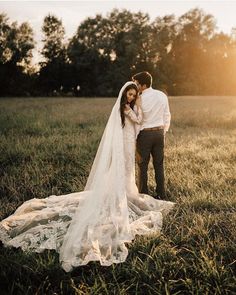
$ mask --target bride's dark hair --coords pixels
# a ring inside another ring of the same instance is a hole
[[[128,85],[124,90],[121,97],[120,104],[120,113],[122,125],[123,129],[125,125],[125,113],[124,115],[125,105],[128,103],[127,98],[127,92],[131,89],[137,90],[136,91],[136,96],[135,98],[130,104],[131,109],[133,109],[135,102],[137,98],[138,93],[138,89],[135,83]]]

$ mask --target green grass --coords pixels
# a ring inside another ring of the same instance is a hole
[[[66,273],[59,267],[58,254],[53,251],[46,251],[42,254],[25,254],[19,249],[0,248],[0,280],[1,294],[159,294],[235,294],[236,278],[236,215],[235,170],[236,154],[236,97],[172,97],[170,101],[172,120],[171,128],[166,139],[166,155],[165,164],[167,193],[168,199],[177,202],[176,207],[165,219],[161,235],[154,235],[147,237],[137,237],[133,243],[129,245],[129,254],[127,262],[109,267],[102,267],[96,262],[77,268],[71,273]],[[31,198],[42,198],[54,194],[63,194],[83,190],[105,125],[115,99],[101,98],[92,99],[74,98],[1,98],[0,103],[0,216],[1,220],[12,213],[23,202]],[[150,163],[150,193],[154,192],[153,168]]]

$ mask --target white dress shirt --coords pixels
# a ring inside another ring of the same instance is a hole
[[[139,130],[141,130],[145,128],[150,128],[155,127],[164,126],[164,132],[167,132],[169,128],[171,116],[169,108],[168,99],[166,95],[166,94],[161,91],[154,89],[151,87],[144,89],[141,95],[141,103],[143,114],[143,120]]]

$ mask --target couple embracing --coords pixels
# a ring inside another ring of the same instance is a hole
[[[163,162],[164,158],[164,137],[170,123],[170,115],[167,97],[163,92],[152,89],[152,76],[147,72],[142,72],[133,76],[131,81],[124,84],[120,91],[107,123],[96,154],[84,191],[57,196],[53,195],[42,199],[36,198],[26,201],[11,215],[0,222],[0,239],[5,246],[21,247],[23,251],[43,252],[46,248],[58,251],[62,268],[67,272],[78,266],[86,264],[91,261],[99,261],[101,265],[124,262],[128,254],[126,243],[132,241],[136,235],[146,235],[161,232],[163,215],[169,212],[174,206],[173,202],[165,201],[164,176]],[[156,193],[154,197],[148,195],[147,178],[147,173],[150,157],[152,155],[156,181]],[[138,187],[136,186],[135,173],[135,152],[137,156],[138,174]]]

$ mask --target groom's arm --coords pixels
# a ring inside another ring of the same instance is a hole
[[[171,117],[169,106],[168,99],[168,98],[165,94],[165,99],[164,114],[163,113],[164,117],[164,133],[166,133],[169,129]]]

